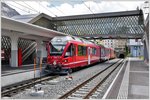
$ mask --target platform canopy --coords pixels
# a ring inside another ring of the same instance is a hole
[[[25,38],[29,38],[34,39],[34,37],[38,37],[39,39],[42,38],[50,39],[56,36],[65,36],[67,35],[61,32],[56,31],[51,29],[49,29],[39,26],[24,22],[16,20],[15,20],[11,18],[3,17],[3,16],[1,17],[2,27],[1,25],[2,31],[2,36],[7,36],[8,34],[8,36],[14,33],[21,35],[19,36]]]
[[[107,39],[108,38],[129,38],[127,39],[136,38],[142,38],[142,37],[144,34],[144,26],[143,15],[142,10],[132,10],[134,11],[130,11],[114,12],[108,13],[90,14],[85,15],[67,16],[54,18],[53,21],[57,27],[57,31],[59,31],[68,34],[81,37],[90,39],[93,38]]]

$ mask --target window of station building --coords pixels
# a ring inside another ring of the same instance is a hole
[[[96,55],[96,48],[92,48],[92,54],[95,55]]]
[[[80,46],[79,44],[78,49],[78,56],[86,56],[87,52],[87,47],[83,46]]]

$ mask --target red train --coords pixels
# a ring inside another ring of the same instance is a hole
[[[93,43],[84,39],[79,38],[70,36],[56,36],[48,43],[46,47],[47,51],[47,65],[45,69],[45,71],[47,71],[51,73],[70,73],[72,70],[73,69],[86,66],[97,62],[106,61],[104,60],[115,58],[115,54],[113,49],[107,48],[104,47],[104,46]]]

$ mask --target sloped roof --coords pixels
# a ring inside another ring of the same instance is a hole
[[[6,4],[7,3],[1,2],[1,16],[10,17],[18,15],[20,15],[17,11]]]
[[[12,17],[12,19],[18,20],[24,22],[28,22],[40,14],[29,14],[27,15],[17,15]]]
[[[2,27],[0,27],[4,30],[7,30],[16,32],[16,33],[20,32],[19,33],[31,35],[44,37],[48,38],[52,38],[56,36],[63,36],[67,35],[61,32],[45,28],[40,26],[34,25],[33,24],[19,21],[9,18],[5,17],[1,17],[2,22],[0,23],[2,23]]]
[[[52,20],[52,17],[43,13],[39,13],[41,14],[35,14],[21,15],[13,16],[12,18],[16,20],[23,21],[21,22],[33,23],[37,21],[39,19],[43,17],[48,18],[46,19]]]

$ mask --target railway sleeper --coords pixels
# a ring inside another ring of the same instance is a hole
[[[82,89],[77,90],[79,91],[88,92],[90,90],[84,89],[80,88]]]
[[[78,90],[77,92],[76,90],[76,93],[81,94],[85,94],[89,92],[90,91],[85,90],[87,91],[82,91]]]
[[[91,97],[97,97],[99,95],[97,94],[94,93],[94,95],[93,93]]]
[[[91,87],[82,87],[82,89],[87,90],[91,89],[89,88]]]
[[[83,98],[84,95],[83,94],[79,94],[73,93],[71,96]],[[86,95],[86,94],[85,93],[85,95]]]
[[[66,99],[81,99],[81,97],[70,96]]]

